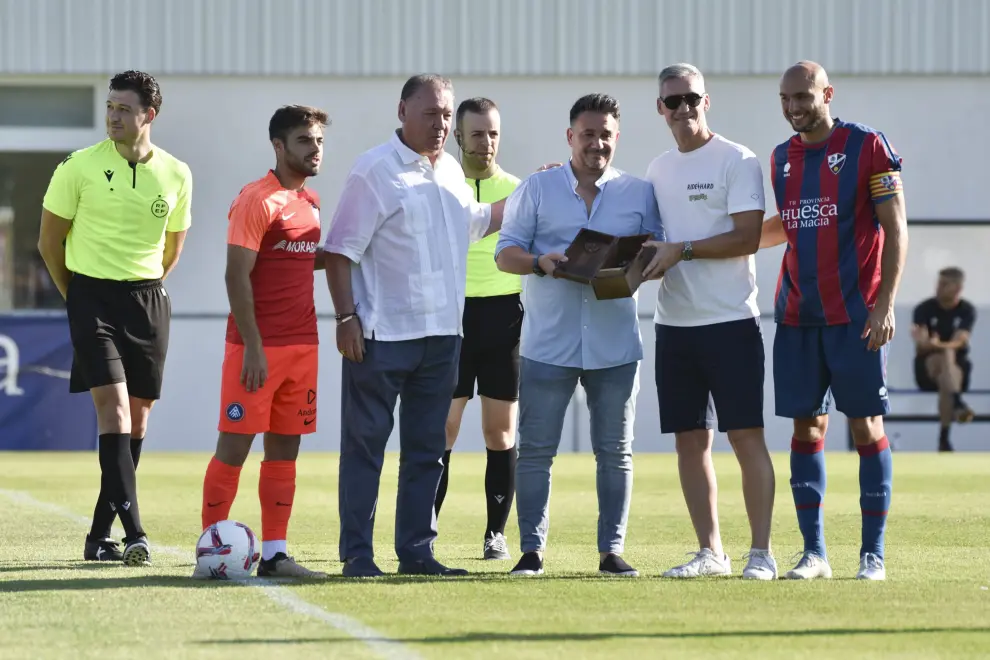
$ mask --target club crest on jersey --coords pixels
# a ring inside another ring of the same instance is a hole
[[[838,174],[843,167],[846,160],[846,155],[842,153],[836,154],[829,154],[827,160],[829,168],[833,174]]]
[[[236,422],[241,420],[245,417],[245,412],[243,406],[236,402],[227,405],[225,412],[228,419],[232,422]]]

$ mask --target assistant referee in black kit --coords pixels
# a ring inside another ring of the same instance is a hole
[[[84,551],[85,560],[116,560],[128,565],[151,564],[150,549],[139,515],[135,472],[152,405],[160,397],[169,333],[171,306],[162,282],[177,263],[191,218],[192,175],[188,166],[151,143],[150,129],[163,103],[158,84],[150,74],[131,70],[112,77],[106,104],[107,140],[69,155],[55,170],[43,202],[39,250],[58,289],[65,299],[74,355],[70,380],[70,393],[91,392],[98,418],[101,488]],[[110,536],[112,522],[118,514],[125,531],[123,553]]]

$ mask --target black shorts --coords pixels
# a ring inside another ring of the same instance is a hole
[[[160,280],[128,281],[101,280],[77,274],[70,279],[67,293],[66,308],[74,354],[70,377],[70,393],[86,392],[95,387],[126,382],[129,396],[157,401],[160,397],[168,342],[171,311],[170,301]]]
[[[661,433],[675,433],[712,428],[717,411],[718,430],[722,432],[763,427],[765,352],[759,317],[704,326],[686,327],[656,325],[656,339],[655,372],[660,411]]]
[[[925,363],[927,356],[916,356],[914,362],[914,368],[915,380],[919,390],[929,392],[936,392],[939,390],[938,383],[932,379],[928,371]],[[962,386],[961,391],[966,392],[969,390],[972,370],[972,363],[967,359],[957,360],[957,364],[960,368],[962,372]]]
[[[499,296],[466,298],[463,319],[464,338],[461,346],[458,381],[453,398],[473,398],[477,381],[477,395],[496,400],[513,401],[518,400],[519,384],[519,356],[518,352],[523,316],[523,307],[518,294]]]

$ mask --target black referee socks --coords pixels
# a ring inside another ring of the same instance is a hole
[[[141,524],[137,499],[135,463],[131,451],[131,439],[129,433],[108,433],[99,435],[99,458],[101,469],[101,490],[106,496],[111,509],[118,515],[128,540],[133,540],[145,535]]]
[[[487,464],[485,476],[485,488],[487,507],[487,521],[486,538],[494,533],[503,533],[507,522],[514,497],[515,481],[516,447],[503,451],[487,449]]]
[[[91,542],[112,537],[112,525],[117,513],[110,505],[109,493],[102,486],[94,509],[92,526],[88,537]],[[144,438],[130,438],[130,448],[135,470],[137,470]]]

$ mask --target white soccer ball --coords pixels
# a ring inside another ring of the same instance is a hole
[[[216,523],[205,529],[199,538],[196,548],[197,573],[214,579],[231,580],[244,579],[251,575],[260,559],[260,545],[251,529],[242,523],[231,520],[224,520]]]

